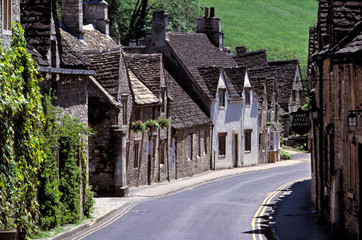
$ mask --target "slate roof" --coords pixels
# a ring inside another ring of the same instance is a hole
[[[213,66],[211,67],[202,67],[198,69],[203,81],[207,87],[209,92],[213,98],[211,99],[215,99],[217,91],[220,74],[221,71],[222,72],[227,86],[227,89],[229,93],[229,100],[234,101],[242,101],[241,95],[239,93],[236,88],[233,84],[231,78],[236,82],[238,81],[238,76],[242,75],[237,71],[240,69],[234,69],[232,70],[230,69],[227,71],[222,68]],[[244,77],[241,77],[240,81],[244,81]],[[227,74],[230,73],[230,76]]]
[[[272,85],[274,84],[276,76],[276,72],[272,69],[268,67],[266,68],[258,68],[250,69],[248,70],[249,74],[249,79],[252,86],[253,91],[256,92],[259,97],[264,98],[265,98],[264,89],[265,84],[266,86],[268,103],[269,101],[270,103],[273,95],[273,90]],[[278,90],[277,88],[276,91]]]
[[[176,130],[186,128],[190,128],[195,127],[206,124],[212,122],[199,107],[183,89],[178,84],[165,69],[165,78],[169,96],[172,98],[172,102],[170,104],[170,111],[172,122],[172,127],[176,129]]]
[[[299,64],[298,60],[286,60],[282,61],[277,61],[269,62],[269,65],[271,69],[275,71],[275,78],[276,84],[278,91],[278,103],[283,104],[289,103],[289,99],[293,89],[293,84],[296,72],[298,68],[298,64]]]
[[[354,29],[335,47],[330,51],[336,52],[334,53],[336,54],[341,54],[354,53],[361,52],[362,50],[362,21],[361,21],[356,24]]]
[[[84,52],[83,57],[91,64],[90,69],[96,71],[97,73],[96,77],[99,83],[116,99],[118,99],[118,94],[120,90],[120,76],[122,76],[120,72],[121,66],[120,67],[121,61],[122,54],[121,56],[121,49],[116,51],[98,52]]]
[[[161,87],[165,86],[165,82],[163,74],[162,54],[125,54],[126,65],[137,77],[139,79],[157,96],[160,96]]]
[[[145,51],[145,46],[123,46],[123,49],[125,53],[137,53],[139,54],[143,53],[144,49]]]
[[[241,54],[237,54],[233,56],[232,56],[238,66],[249,69],[254,68],[267,67],[268,65],[266,53],[266,50],[264,49],[261,50],[253,51]]]
[[[77,52],[81,52],[89,50],[108,50],[118,48],[121,46],[117,44],[109,37],[97,30],[83,30],[83,40],[80,40],[76,37],[72,35],[72,34],[61,28],[60,30],[61,34],[62,40],[67,42],[67,44],[71,46],[73,51]]]
[[[198,69],[202,67],[208,66],[225,67],[237,67],[236,63],[231,56],[227,54],[218,48],[211,44],[208,38],[205,34],[201,33],[189,33],[171,32],[167,35],[168,37],[167,42],[173,52],[182,63],[193,78],[206,95],[212,100],[214,96],[210,92],[208,87],[201,76]]]
[[[142,83],[142,81],[138,79],[138,77],[131,71],[133,70],[128,69],[129,76],[132,90],[133,90],[135,103],[139,105],[156,104],[158,104],[160,101],[151,91],[146,85]]]

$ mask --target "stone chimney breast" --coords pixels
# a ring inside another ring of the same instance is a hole
[[[108,6],[109,4],[103,0],[101,1],[85,1],[84,4],[84,24],[93,24],[98,30],[107,35],[109,35],[109,27],[108,10]]]
[[[62,14],[62,21],[65,26],[74,34],[79,38],[82,39],[83,37],[83,0],[62,0],[61,3],[62,11],[61,16]]]

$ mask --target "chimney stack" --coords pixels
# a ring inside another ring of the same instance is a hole
[[[209,8],[205,8],[205,17],[197,19],[197,32],[200,33],[205,33],[208,37],[211,43],[220,49],[223,49],[223,33],[221,30],[221,19],[219,18],[215,18],[215,11],[214,7],[210,7],[210,15],[209,12]]]
[[[207,7],[205,7],[205,13],[204,18],[208,18],[209,16],[209,8]]]
[[[245,46],[242,46],[234,48],[236,49],[236,54],[237,56],[245,54],[247,52],[247,48]]]
[[[93,24],[95,28],[102,32],[104,34],[109,35],[109,27],[108,10],[108,6],[109,4],[103,0],[101,1],[88,1],[84,2],[84,23],[87,24]]]
[[[63,24],[71,30],[78,38],[83,39],[83,0],[62,0],[61,3],[62,11],[61,16],[62,14],[62,20]]]
[[[169,31],[168,26],[168,14],[163,10],[159,11],[155,11],[153,14],[152,25],[151,34],[151,38],[153,47],[157,47],[164,46],[168,31]]]

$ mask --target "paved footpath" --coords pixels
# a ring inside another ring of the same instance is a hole
[[[132,187],[129,189],[130,197],[105,197],[95,198],[94,212],[91,219],[84,220],[80,225],[70,225],[64,227],[64,232],[47,239],[57,240],[64,239],[78,232],[86,229],[97,223],[124,206],[125,204],[135,202],[141,201],[147,198],[164,196],[186,190],[203,184],[208,182],[217,180],[228,177],[269,169],[288,166],[310,160],[310,154],[292,152],[294,160],[280,161],[276,163],[265,164],[256,166],[244,167],[230,169],[216,170],[212,170],[190,177],[158,183],[137,187]]]

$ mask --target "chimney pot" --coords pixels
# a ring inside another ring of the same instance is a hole
[[[216,17],[215,16],[215,11],[214,7],[211,7],[210,10],[210,18]]]
[[[240,46],[242,47],[236,47],[236,55],[241,55],[246,53],[247,52],[247,48],[244,46]]]
[[[209,8],[207,7],[205,7],[204,11],[205,9],[205,13],[204,18],[208,18],[209,16]]]
[[[121,43],[121,36],[122,35],[118,34],[116,36],[116,42],[119,46]]]

